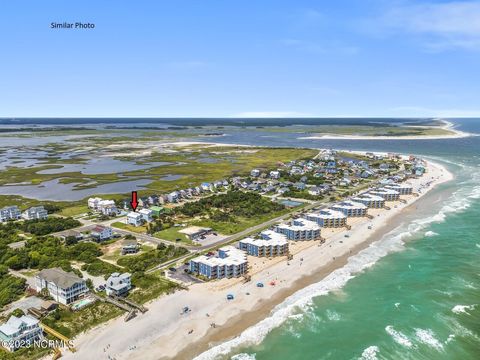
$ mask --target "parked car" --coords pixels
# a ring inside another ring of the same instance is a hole
[[[170,267],[169,270],[173,272],[176,272],[178,270],[176,268],[172,267]]]

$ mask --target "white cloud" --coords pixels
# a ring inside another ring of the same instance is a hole
[[[420,36],[420,40],[428,50],[439,51],[444,50],[461,48],[471,50],[480,50],[480,1],[456,1],[454,2],[413,4],[402,5],[393,7],[386,11],[381,18],[380,22],[383,29],[387,31],[412,34]]]

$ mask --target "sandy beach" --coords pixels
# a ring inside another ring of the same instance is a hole
[[[349,230],[343,229],[322,229],[322,236],[327,240],[323,245],[318,241],[304,242],[290,245],[293,259],[289,261],[285,257],[270,259],[249,257],[252,280],[244,284],[243,279],[227,279],[192,285],[187,289],[158,299],[148,304],[149,311],[126,323],[121,317],[81,335],[75,339],[76,353],[64,352],[64,358],[72,359],[191,359],[214,345],[237,336],[244,330],[268,316],[271,310],[289,296],[301,289],[320,280],[334,270],[343,266],[348,257],[356,253],[387,232],[391,224],[405,212],[412,210],[411,205],[419,200],[431,189],[440,183],[453,179],[452,174],[439,164],[428,162],[427,167],[428,171],[422,178],[408,180],[420,196],[403,196],[407,203],[399,202],[387,203],[391,210],[370,208],[369,212],[374,218],[349,218],[348,223],[353,227]],[[190,307],[191,312],[181,315],[184,306]],[[235,299],[230,301],[226,299],[226,294],[234,294]],[[266,285],[262,289],[256,286],[257,282],[262,282]]]
[[[332,134],[316,135],[303,137],[299,137],[299,139],[317,140],[322,139],[332,139],[355,140],[424,140],[443,139],[447,139],[462,138],[472,136],[470,133],[458,130],[453,127],[454,125],[450,122],[444,121],[445,125],[440,127],[441,129],[450,131],[453,134],[443,135],[418,135],[396,136],[386,136],[376,135],[372,136],[366,135],[348,135]],[[407,126],[411,128],[415,128],[419,126]],[[427,125],[422,127],[428,127]]]

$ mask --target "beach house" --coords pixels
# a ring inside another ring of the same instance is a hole
[[[36,289],[38,293],[45,289],[54,300],[62,304],[67,305],[79,299],[89,291],[85,280],[72,273],[66,272],[59,268],[42,269],[35,277],[36,281]]]
[[[142,218],[145,222],[149,222],[153,221],[153,211],[150,209],[142,209],[137,212],[142,216]]]
[[[361,203],[356,202],[352,201],[343,201],[332,205],[331,209],[342,212],[345,216],[350,217],[359,217],[366,216],[367,214],[367,206]]]
[[[305,214],[305,218],[311,221],[316,222],[319,226],[324,227],[329,227],[333,228],[342,227],[346,226],[346,219],[347,219],[346,215],[342,212],[329,209],[322,209],[317,212],[313,213],[309,213]]]
[[[140,226],[143,224],[144,220],[142,214],[135,212],[129,212],[127,215],[127,224],[129,224],[135,226]]]
[[[16,206],[8,206],[1,209],[0,210],[0,222],[3,222],[11,220],[17,220],[21,218],[21,213],[18,207]]]
[[[285,235],[270,230],[266,230],[261,233],[259,238],[254,238],[248,237],[239,241],[239,249],[246,251],[248,255],[260,257],[264,256],[267,257],[271,257],[280,256],[288,254],[289,245],[288,240]]]
[[[30,345],[39,340],[43,339],[43,333],[42,329],[39,325],[39,320],[29,315],[25,315],[18,317],[12,315],[4,324],[0,325],[0,339],[2,347],[3,347],[12,352],[26,345]]]
[[[248,267],[247,257],[244,251],[238,249],[232,246],[226,246],[219,249],[217,255],[209,256],[204,255],[190,260],[189,266],[192,273],[200,275],[210,279],[215,279],[239,277],[247,273]]]
[[[411,195],[413,192],[413,186],[407,183],[402,183],[400,184],[396,184],[386,185],[385,188],[394,190],[400,193],[400,195]]]
[[[381,197],[387,201],[395,201],[399,200],[400,194],[398,191],[384,187],[383,188],[375,189],[369,191],[370,194],[376,195]]]
[[[109,296],[123,296],[127,294],[131,288],[131,273],[125,273],[121,274],[116,272],[111,274],[111,276],[107,279],[106,284],[106,294]]]
[[[315,222],[302,218],[298,219],[293,219],[291,223],[285,223],[276,225],[274,229],[276,233],[284,234],[288,240],[298,241],[303,240],[312,240],[320,238],[320,226]]]
[[[128,240],[128,239],[123,241],[121,250],[121,254],[124,255],[137,253],[139,251],[140,247],[136,240]]]
[[[93,210],[97,210],[98,206],[98,203],[103,200],[102,199],[98,197],[93,197],[95,198],[89,198],[87,202],[89,208]]]
[[[154,216],[158,217],[164,212],[164,208],[160,206],[154,206],[150,207],[150,209],[152,212],[152,216]]]
[[[358,202],[363,204],[369,208],[383,208],[385,205],[385,200],[383,197],[376,195],[368,193],[364,193],[352,198],[352,201]]]
[[[255,177],[256,177],[260,176],[260,172],[261,173],[259,169],[253,169],[252,171],[251,169],[250,176]]]
[[[273,170],[275,171],[270,171],[269,176],[271,177],[269,178],[275,179],[279,179],[280,177],[280,172],[277,170]]]
[[[26,220],[42,219],[46,219],[48,217],[48,213],[46,209],[45,210],[43,206],[35,206],[37,207],[32,207],[28,209],[22,213],[22,218]]]
[[[103,241],[112,238],[113,234],[112,228],[101,225],[96,225],[91,231],[90,236],[97,241]]]

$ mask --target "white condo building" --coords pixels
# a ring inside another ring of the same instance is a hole
[[[3,347],[10,351],[14,351],[23,346],[24,345],[31,344],[35,341],[43,339],[43,333],[42,329],[39,325],[39,320],[29,315],[25,315],[18,317],[12,315],[8,320],[8,321],[0,326],[0,340]]]
[[[288,254],[289,245],[288,240],[285,235],[270,230],[266,230],[261,233],[259,238],[253,238],[249,237],[239,241],[239,249],[246,251],[248,255],[257,256],[259,257],[264,256],[269,257],[280,256]]]
[[[190,260],[190,272],[201,275],[211,279],[215,279],[239,277],[247,273],[248,267],[247,257],[244,251],[238,249],[232,246],[226,246],[218,249],[218,255],[214,256],[208,256],[204,255]]]
[[[402,184],[398,184],[386,185],[385,188],[394,190],[400,193],[400,195],[411,195],[413,192],[413,186],[407,183],[400,183]]]
[[[140,226],[142,225],[144,220],[142,214],[135,212],[132,211],[127,214],[127,224],[129,224],[135,226]]]
[[[21,213],[18,207],[16,206],[8,206],[1,209],[0,210],[0,222],[3,222],[11,220],[17,220],[21,218]]]
[[[320,226],[316,222],[308,220],[304,218],[297,219],[293,219],[291,223],[286,223],[280,224],[275,227],[275,232],[283,234],[290,240],[296,241],[301,240],[312,240],[320,238]]]
[[[46,219],[48,217],[48,213],[47,210],[45,210],[43,206],[38,206],[36,207],[32,207],[28,209],[22,213],[22,218],[26,220],[42,219]]]
[[[80,298],[89,291],[85,280],[72,273],[66,272],[59,268],[51,268],[42,270],[35,276],[36,280],[36,288],[37,292],[41,292],[45,288],[53,299],[61,304],[68,305]]]
[[[145,222],[149,222],[153,221],[153,211],[149,209],[142,209],[137,212],[142,216],[142,218]]]
[[[342,212],[330,209],[323,209],[315,213],[307,213],[305,216],[308,220],[316,222],[319,226],[323,227],[327,227],[334,228],[347,226],[346,225],[347,216]]]
[[[400,194],[398,191],[390,189],[383,187],[385,188],[382,188],[371,190],[368,192],[374,195],[380,196],[386,200],[387,201],[395,201],[399,200]]]
[[[383,208],[385,205],[385,200],[383,197],[376,195],[368,193],[364,193],[352,198],[353,201],[364,204],[365,205],[369,208]]]
[[[331,209],[336,210],[342,212],[345,216],[350,217],[359,217],[366,216],[367,214],[367,206],[361,203],[356,202],[352,201],[343,201],[332,205]]]

